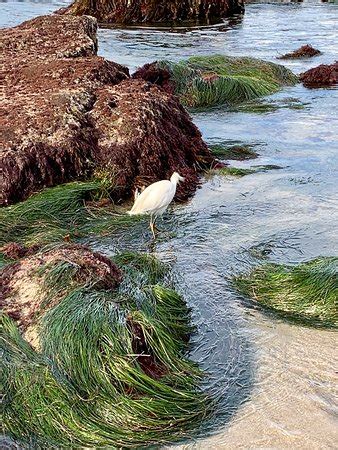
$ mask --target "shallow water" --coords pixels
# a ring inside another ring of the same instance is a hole
[[[149,236],[144,227],[137,224],[132,232],[111,239],[92,242],[94,247],[108,254],[126,246],[137,249],[154,251],[159,257],[172,263],[179,288],[193,308],[195,322],[198,327],[191,356],[209,372],[204,386],[219,396],[219,406],[214,417],[192,438],[181,444],[182,448],[267,449],[337,449],[338,380],[337,333],[289,324],[261,311],[239,296],[231,287],[230,277],[265,261],[296,263],[321,255],[337,255],[338,243],[338,146],[337,89],[310,90],[298,85],[260,101],[228,110],[224,107],[192,114],[208,143],[232,142],[254,145],[260,157],[255,161],[233,162],[235,166],[246,167],[256,164],[275,164],[284,168],[255,174],[239,179],[216,177],[206,180],[189,204],[177,206],[161,226],[166,230],[153,249],[149,245]],[[146,62],[158,59],[177,59],[197,54],[224,53],[232,55],[249,55],[275,61],[277,56],[309,43],[323,51],[323,55],[310,59],[282,62],[297,73],[322,63],[333,62],[337,57],[338,4],[304,3],[249,4],[244,19],[235,18],[218,27],[175,31],[140,29],[101,29],[99,33],[101,55],[129,66],[131,70]],[[10,26],[37,15],[50,12],[66,2],[0,2],[0,26]]]

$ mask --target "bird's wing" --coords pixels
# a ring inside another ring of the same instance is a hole
[[[149,186],[142,192],[136,200],[133,207],[131,211],[134,214],[141,214],[155,212],[160,209],[168,206],[173,199],[175,194],[175,188],[171,182],[167,180],[163,180]]]

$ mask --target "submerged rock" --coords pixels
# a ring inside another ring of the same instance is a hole
[[[278,59],[293,59],[311,57],[317,56],[321,54],[321,52],[310,45],[306,45],[302,46],[298,49],[292,52],[279,56]]]
[[[6,205],[20,201],[39,189],[77,179],[89,178],[97,167],[104,168],[114,173],[117,188],[113,195],[115,201],[132,194],[136,177],[151,181],[170,176],[175,169],[188,177],[188,182],[178,194],[185,198],[193,192],[197,185],[197,172],[202,165],[210,163],[213,159],[201,137],[200,133],[176,98],[143,81],[130,80],[127,68],[97,56],[96,19],[89,17],[79,17],[54,15],[40,17],[22,24],[17,27],[3,30],[1,40],[6,67],[5,84],[5,95],[2,112],[1,167],[3,173],[1,205]]]
[[[230,15],[244,12],[244,0],[168,0],[160,2],[152,0],[121,0],[110,1],[108,0],[98,0],[94,2],[90,0],[75,0],[73,4],[67,8],[61,9],[61,13],[80,15],[90,15],[96,17],[99,21],[109,23],[122,23],[127,24],[147,22],[148,23],[170,22],[207,20],[217,20]]]
[[[189,107],[206,107],[223,104],[234,104],[274,93],[284,86],[295,85],[298,81],[298,77],[285,67],[280,65],[249,57],[233,57],[222,55],[210,55],[212,56],[193,57],[179,62],[165,61],[160,61],[144,65],[133,74],[133,78],[146,80],[162,87],[166,92],[178,95],[182,103]]]
[[[305,72],[300,75],[300,79],[306,87],[316,87],[329,86],[334,85],[338,83],[338,60],[336,62],[330,65],[321,65],[317,67],[311,69]]]

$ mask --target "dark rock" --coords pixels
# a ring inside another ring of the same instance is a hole
[[[300,79],[306,87],[316,87],[329,86],[334,85],[338,83],[338,60],[336,62],[330,65],[321,65],[317,67],[311,69],[305,72],[300,75]]]
[[[239,14],[244,12],[244,0],[168,0],[164,1],[152,0],[130,0],[127,2],[124,0],[117,0],[113,1],[105,0],[75,0],[72,5],[59,11],[62,14],[89,15],[96,17],[100,22],[115,23],[140,23],[144,22],[148,23],[171,22],[205,20],[218,20],[224,17],[234,14]]]
[[[90,114],[91,121],[98,125],[98,151],[96,156],[100,165],[107,164],[117,171],[118,197],[125,197],[131,195],[132,179],[139,186],[141,178],[144,184],[148,184],[157,180],[167,178],[176,170],[186,178],[186,182],[180,185],[178,191],[178,197],[183,199],[191,195],[198,182],[197,168],[212,164],[213,160],[207,148],[201,139],[201,134],[191,121],[185,109],[181,106],[176,97],[168,94],[156,86],[142,80],[127,80],[116,86],[104,88],[99,91],[97,100]]]
[[[311,57],[317,56],[321,54],[321,52],[310,45],[305,45],[292,52],[279,56],[278,59],[293,59]]]
[[[5,94],[1,116],[1,167],[3,175],[0,204],[7,205],[24,199],[41,188],[90,177],[97,168],[115,171],[118,188],[113,194],[114,200],[119,200],[131,194],[137,177],[145,177],[152,181],[169,176],[176,170],[187,176],[188,183],[182,185],[180,195],[182,199],[192,194],[198,183],[197,172],[202,165],[211,163],[213,159],[195,126],[176,98],[143,81],[130,80],[127,68],[97,56],[96,23],[95,18],[53,15],[40,17],[22,24],[15,28],[3,30],[1,40],[6,70],[4,74],[5,84]]]
[[[137,70],[132,76],[132,78],[137,79],[142,79],[151,83],[159,86],[168,93],[174,94],[175,90],[175,84],[171,76],[170,72],[166,69],[159,67],[157,62],[152,62],[154,63],[149,63],[137,69]]]

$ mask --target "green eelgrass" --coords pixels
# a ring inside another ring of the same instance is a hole
[[[283,167],[276,165],[256,165],[249,168],[240,168],[229,166],[223,167],[219,169],[210,169],[208,173],[212,175],[220,175],[225,176],[242,177],[255,173],[262,172],[266,172],[272,170],[279,170],[283,168]]]
[[[90,273],[85,284],[77,285],[77,267],[70,261],[59,261],[39,269],[38,276],[43,278],[47,298],[61,298],[57,305],[48,308],[48,301],[44,303],[37,323],[42,352],[35,352],[21,336],[14,322],[4,314],[1,320],[2,382],[5,394],[2,410],[4,433],[36,448],[85,447],[133,448],[157,442],[165,443],[182,437],[205,417],[212,405],[209,398],[199,390],[198,383],[202,375],[197,366],[185,357],[189,335],[193,330],[190,324],[190,311],[181,297],[166,284],[168,268],[149,256],[130,253],[117,254],[115,261],[125,272],[124,282],[117,291],[103,289]],[[153,376],[145,371],[148,357],[156,366],[160,376]],[[137,340],[141,341],[143,363],[135,352]]]
[[[235,278],[235,284],[240,292],[251,297],[262,305],[277,311],[288,317],[312,325],[338,328],[338,257],[321,257],[294,267],[276,264],[267,264],[253,270],[250,274]]]
[[[211,172],[218,175],[227,176],[242,177],[250,174],[255,173],[255,170],[243,168],[229,167],[224,167],[224,168],[213,170]]]
[[[248,57],[233,57],[221,55],[193,57],[177,63],[169,61],[161,61],[157,63],[160,67],[169,70],[175,85],[175,93],[179,96],[182,103],[189,107],[203,107],[224,104],[232,104],[271,94],[277,91],[283,86],[294,85],[298,80],[297,76],[284,66]]]
[[[0,246],[12,241],[27,245],[40,244],[62,241],[66,236],[71,239],[91,234],[109,233],[121,227],[127,226],[136,221],[126,214],[117,214],[114,208],[97,208],[88,205],[85,201],[96,199],[105,193],[105,181],[91,181],[87,182],[74,182],[46,189],[17,204],[0,209]]]
[[[212,154],[216,157],[225,160],[245,160],[254,159],[260,156],[250,148],[252,147],[248,145],[232,145],[232,146],[221,144],[213,144],[208,146]]]

